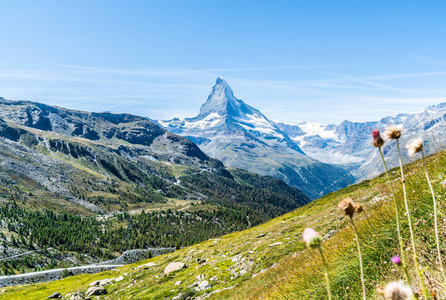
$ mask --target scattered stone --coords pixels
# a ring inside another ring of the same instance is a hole
[[[118,282],[123,280],[124,278],[122,275],[114,279],[115,282]]]
[[[142,268],[143,270],[157,265],[158,264],[152,263],[154,262],[151,262],[144,264],[137,267],[135,268],[138,269]]]
[[[199,275],[196,277],[197,282],[200,282],[204,279],[205,275],[203,274]]]
[[[200,291],[205,290],[212,287],[212,285],[210,285],[208,281],[205,280],[201,282],[196,289]]]
[[[330,239],[333,235],[337,233],[337,230],[330,230],[324,237],[323,239],[326,240]]]
[[[90,283],[90,287],[99,286],[106,286],[112,284],[114,279],[113,278],[111,279],[107,279],[92,281],[94,282]]]
[[[269,247],[273,247],[277,246],[282,245],[282,242],[275,242],[277,243],[270,244]]]
[[[211,277],[209,280],[212,281],[217,281],[218,279],[218,277],[216,276]]]
[[[62,298],[62,296],[59,292],[55,292],[48,297],[50,299],[57,299]]]
[[[183,299],[183,295],[184,294],[180,293],[178,295],[172,298],[172,300],[179,300]]]
[[[182,282],[183,281],[176,281],[175,284],[175,286],[179,286]]]
[[[235,256],[232,260],[232,262],[235,262],[236,263],[240,261],[241,257],[241,255],[239,255]]]
[[[258,235],[257,234],[256,238],[264,237],[266,234],[263,233]]]
[[[90,287],[97,286],[99,286],[100,280],[95,280],[97,281],[94,281],[90,283]]]
[[[267,271],[267,269],[263,269],[261,270],[257,273],[252,276],[252,278],[253,278],[259,275],[260,274],[261,274]]]
[[[106,289],[103,287],[90,287],[87,291],[86,295],[89,297],[95,295],[102,295],[107,293]]]
[[[187,268],[187,267],[184,263],[178,262],[173,262],[171,263],[165,267],[164,272],[166,275],[172,272],[179,270],[183,268]]]
[[[85,299],[84,295],[85,294],[80,291],[77,291],[72,294],[68,294],[64,297],[70,300],[81,300]]]

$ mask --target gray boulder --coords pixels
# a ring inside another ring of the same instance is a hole
[[[187,267],[184,263],[178,262],[172,262],[166,266],[164,270],[164,274],[166,274],[166,275],[170,273]]]
[[[93,286],[88,289],[86,294],[88,298],[89,297],[95,295],[102,295],[107,293],[106,289],[104,287],[100,286]]]

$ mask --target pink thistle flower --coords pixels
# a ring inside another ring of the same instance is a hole
[[[380,135],[380,131],[377,129],[374,130],[373,129],[371,134],[373,138],[372,145],[373,143],[373,146],[378,148],[383,146],[384,145],[384,141]]]
[[[401,261],[400,257],[398,256],[393,256],[391,259],[392,262],[399,266],[400,266],[402,262]]]

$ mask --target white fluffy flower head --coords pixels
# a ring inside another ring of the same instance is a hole
[[[388,126],[383,133],[383,137],[388,140],[393,139],[399,139],[401,136],[402,130],[402,126],[393,124],[393,125]]]
[[[408,300],[412,299],[413,295],[412,289],[401,281],[394,281],[396,282],[391,282],[386,285],[384,289],[384,298],[390,300]]]
[[[306,228],[303,233],[303,239],[306,243],[308,247],[312,249],[320,247],[323,240],[320,234],[315,231],[314,229],[310,228]]]
[[[406,148],[408,150],[408,154],[412,157],[414,157],[416,153],[421,152],[423,148],[423,141],[421,138],[417,138],[407,143]]]

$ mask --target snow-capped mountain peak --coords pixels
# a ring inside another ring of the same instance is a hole
[[[239,116],[240,105],[239,101],[235,97],[233,91],[224,79],[220,77],[218,77],[207,100],[202,106],[199,113],[198,118],[206,118],[209,114],[216,113],[222,116],[229,114],[230,115]]]
[[[353,179],[349,173],[339,168],[323,164],[307,156],[291,138],[258,110],[248,105],[235,97],[233,91],[224,79],[218,77],[206,102],[202,105],[199,115],[193,118],[175,119],[168,121],[157,121],[160,125],[172,132],[180,134],[192,140],[206,153],[211,156],[220,159],[228,166],[241,168],[262,174],[281,178],[292,184],[301,188],[313,198],[318,197],[339,187],[346,186],[349,182],[347,178]]]

